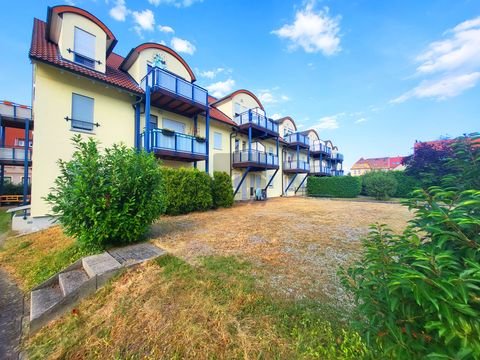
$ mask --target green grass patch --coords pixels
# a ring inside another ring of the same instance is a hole
[[[11,221],[11,214],[7,213],[6,212],[4,209],[0,209],[0,235],[6,233],[10,231]]]

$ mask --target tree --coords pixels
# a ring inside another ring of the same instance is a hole
[[[394,175],[388,172],[374,171],[369,173],[368,173],[363,176],[363,184],[365,192],[368,196],[372,196],[379,200],[384,200],[389,198],[396,193],[398,184],[396,179]]]
[[[75,151],[70,161],[59,160],[60,174],[57,178],[51,192],[45,199],[52,205],[53,214],[57,217],[67,235],[75,237],[82,246],[90,250],[102,249],[109,245],[116,245],[140,241],[145,234],[150,224],[156,220],[164,210],[164,196],[161,173],[153,155],[127,148],[122,145],[114,145],[100,154],[97,142],[92,139],[83,142],[79,135],[72,138]]]

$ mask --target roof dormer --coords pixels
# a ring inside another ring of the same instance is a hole
[[[166,46],[156,43],[144,43],[131,50],[121,65],[121,69],[128,72],[139,85],[142,80],[147,74],[149,68],[153,67],[157,67],[166,71],[188,82],[192,83],[196,81],[195,75],[188,64],[186,62],[178,53]]]
[[[61,6],[49,7],[47,19],[47,33],[49,40],[57,44],[62,58],[88,68],[104,73],[106,69],[106,59],[113,49],[117,41],[112,32],[97,17],[84,10],[74,6]]]
[[[230,117],[233,118],[251,109],[255,109],[259,114],[265,115],[265,111],[263,106],[257,96],[250,91],[244,89],[240,89],[216,101],[212,104]]]

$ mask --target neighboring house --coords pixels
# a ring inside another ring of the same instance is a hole
[[[31,158],[33,135],[32,129],[33,125],[30,106],[21,105],[8,101],[0,100],[0,194],[3,194],[3,183],[23,184],[25,175],[28,177],[28,183],[31,183]],[[25,127],[28,122],[29,127],[27,135]],[[27,164],[27,174],[25,171],[25,164]],[[28,135],[28,143],[24,141]]]
[[[374,158],[366,158],[368,159],[360,158],[351,168],[351,176],[360,176],[368,172],[373,171],[387,171],[398,170],[403,171],[406,167],[401,163],[405,157],[399,156],[394,157]]]
[[[170,48],[156,43],[145,43],[135,47],[124,57],[113,52],[117,39],[106,25],[87,11],[71,6],[56,6],[48,9],[47,22],[35,18],[30,55],[33,66],[33,110],[35,121],[35,139],[33,152],[32,217],[48,215],[50,209],[44,199],[58,174],[58,158],[68,159],[74,151],[70,138],[75,134],[96,138],[104,148],[119,142],[154,153],[168,167],[195,167],[211,174],[215,171],[225,171],[231,175],[236,200],[251,199],[257,187],[267,189],[269,197],[283,195],[292,189],[298,190],[302,186],[312,164],[319,160],[323,165],[323,171],[311,175],[342,175],[343,157],[330,142],[322,142],[316,132],[298,133],[294,120],[289,117],[276,121],[269,118],[263,105],[255,94],[247,90],[238,90],[220,99],[210,96],[206,90],[196,84],[195,74],[183,58]],[[321,151],[311,151],[311,147],[323,146]]]

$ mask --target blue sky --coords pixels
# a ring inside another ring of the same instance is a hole
[[[208,88],[211,94],[218,95],[240,88],[252,89],[262,100],[269,116],[292,116],[302,129],[317,128],[322,139],[332,139],[345,155],[345,169],[349,168],[360,157],[378,157],[410,154],[415,140],[428,140],[480,130],[480,0],[397,0],[319,1],[173,0],[73,0],[66,2],[89,10],[107,24],[119,40],[114,52],[125,56],[131,48],[145,41],[163,42],[180,52],[197,74],[198,84]],[[33,17],[45,20],[47,6],[61,4],[53,1],[6,1],[0,13],[0,47],[3,51],[0,60],[0,99],[31,104],[31,67],[28,56]]]

